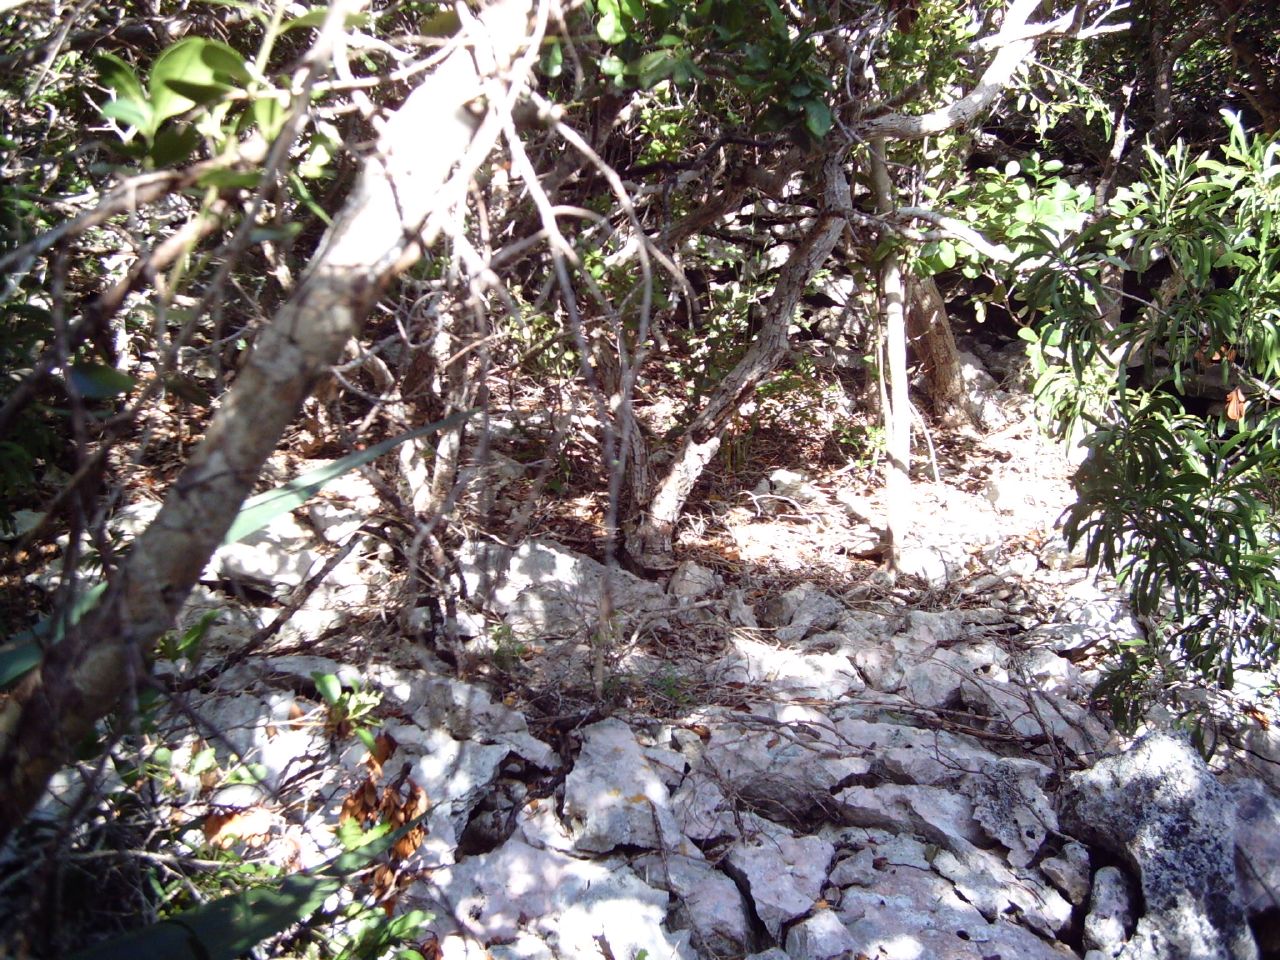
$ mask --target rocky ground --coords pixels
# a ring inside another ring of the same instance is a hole
[[[1280,739],[1263,727],[1209,770],[1185,741],[1157,731],[1131,743],[1086,707],[1102,641],[1141,635],[1121,601],[1062,544],[1053,524],[1070,499],[1068,458],[1036,433],[1025,403],[996,388],[1002,357],[968,358],[969,406],[983,429],[938,436],[935,468],[922,463],[905,575],[890,579],[876,565],[882,504],[846,471],[823,476],[781,469],[684,529],[681,566],[663,582],[638,579],[543,535],[505,544],[478,534],[463,545],[452,578],[457,600],[440,608],[388,592],[387,555],[365,523],[378,498],[367,482],[347,477],[311,506],[219,556],[187,617],[211,610],[210,650],[246,650],[217,672],[204,663],[162,664],[175,698],[151,736],[172,749],[168,817],[194,819],[188,837],[292,870],[315,867],[340,851],[337,825],[427,812],[426,828],[355,892],[434,917],[413,939],[454,957],[638,960],[674,957],[923,958],[1239,958],[1280,955],[1275,922],[1280,913]],[[342,681],[349,706],[368,707],[344,726],[321,695],[326,674]],[[225,602],[228,582],[277,591],[254,608]],[[363,724],[379,736],[372,754],[350,729]],[[518,484],[520,464],[507,460],[507,480]],[[211,747],[216,766],[192,763]],[[76,794],[69,776],[58,797]]]

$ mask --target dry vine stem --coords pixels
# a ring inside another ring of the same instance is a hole
[[[338,359],[388,281],[411,263],[445,226],[476,168],[484,161],[502,131],[496,113],[508,110],[523,91],[548,14],[540,7],[532,28],[530,0],[497,0],[466,26],[465,36],[388,119],[353,191],[315,256],[311,270],[259,338],[248,362],[152,525],[141,535],[98,606],[44,655],[43,663],[20,683],[0,713],[0,841],[22,821],[79,742],[136,688],[150,646],[171,624],[210,555],[222,540],[264,462],[321,374]],[[331,5],[309,61],[326,64],[348,16],[362,6],[361,0],[342,0]],[[499,79],[507,98],[495,101],[489,79]],[[487,117],[474,110],[486,89],[490,91]]]

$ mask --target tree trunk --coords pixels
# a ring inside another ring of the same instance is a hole
[[[385,123],[376,153],[366,161],[359,182],[316,253],[310,272],[258,338],[250,358],[152,525],[139,537],[100,601],[14,690],[0,714],[0,841],[21,822],[43,793],[49,779],[101,719],[136,692],[155,639],[169,628],[209,557],[223,539],[265,461],[319,376],[338,358],[389,279],[416,259],[437,233],[501,131],[496,121],[481,122],[470,106],[486,93],[486,78],[500,76],[514,85],[522,82],[537,51],[538,38],[528,39],[529,0],[500,0],[482,13],[469,43],[456,48]],[[321,35],[328,43],[360,3],[349,0],[331,5]],[[327,48],[312,51],[314,70],[329,56]],[[517,69],[509,69],[516,52],[531,45]]]
[[[766,305],[762,328],[744,357],[725,378],[684,433],[671,466],[657,486],[644,514],[627,539],[627,548],[632,557],[647,568],[661,569],[671,566],[674,528],[703,469],[719,449],[722,433],[735,412],[786,354],[788,343],[787,331],[795,310],[811,277],[826,263],[844,228],[844,220],[822,215],[782,269],[774,291]],[[837,155],[828,156],[823,168],[824,206],[835,209],[848,209],[851,205],[850,187]]]
[[[905,289],[898,252],[891,248],[881,261],[879,273],[880,312],[884,333],[889,402],[885,411],[888,461],[886,484],[886,515],[890,540],[889,563],[896,570],[912,511],[910,474],[911,430],[911,411],[908,393],[906,349]],[[872,182],[878,214],[886,215],[894,211],[893,188],[884,157],[884,140],[878,139],[870,143]]]
[[[913,280],[909,285],[910,297],[907,313],[907,333],[910,345],[922,369],[925,385],[934,413],[944,419],[955,414],[963,389],[963,379],[956,345],[943,298],[932,277]]]

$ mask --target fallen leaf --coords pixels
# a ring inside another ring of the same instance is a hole
[[[228,849],[236,839],[242,840],[251,848],[259,847],[267,842],[274,820],[270,813],[264,808],[255,806],[242,810],[211,814],[205,821],[204,833],[208,842],[218,849]]]

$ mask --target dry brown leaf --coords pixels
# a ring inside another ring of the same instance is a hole
[[[228,849],[235,839],[241,839],[251,848],[259,847],[268,841],[273,822],[271,814],[264,808],[255,806],[238,811],[230,811],[210,814],[206,819],[203,830],[207,841],[213,846],[219,849]]]
[[[1238,386],[1227,394],[1227,401],[1226,414],[1229,420],[1236,421],[1240,421],[1244,416],[1247,404],[1246,398]]]
[[[343,825],[352,820],[363,823],[364,811],[356,791],[344,798],[339,817],[339,824]]]
[[[427,812],[429,805],[429,800],[425,790],[409,779],[410,794],[404,808],[407,820],[413,820]]]
[[[397,828],[407,821],[402,812],[402,805],[399,793],[389,786],[383,789],[379,810],[382,819],[386,822],[391,824],[393,828]]]
[[[392,847],[391,855],[392,859],[397,861],[406,859],[414,853],[426,837],[426,830],[420,826],[416,826],[407,831]]]
[[[375,900],[382,900],[394,889],[395,875],[394,870],[388,865],[382,864],[374,869],[372,876],[372,892]]]
[[[383,766],[394,753],[399,744],[390,733],[383,732],[377,735],[374,742],[374,748],[365,758],[363,762],[370,771],[371,776],[375,779],[381,779],[383,772]]]

